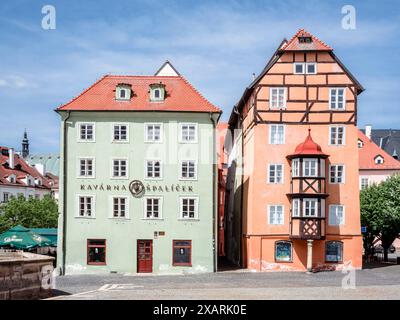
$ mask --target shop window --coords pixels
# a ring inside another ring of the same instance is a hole
[[[288,241],[278,241],[276,242],[275,243],[275,261],[278,262],[292,262],[292,243]]]
[[[98,240],[91,239],[87,240],[87,264],[90,265],[106,265],[106,240],[103,239],[99,240]]]
[[[191,259],[192,245],[191,240],[173,240],[173,266],[191,266],[192,264]]]
[[[343,258],[343,243],[339,241],[329,241],[327,242],[326,243],[326,249],[325,258],[326,262],[342,262]]]

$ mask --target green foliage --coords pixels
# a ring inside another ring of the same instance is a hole
[[[28,228],[57,228],[58,212],[58,204],[51,196],[47,195],[41,199],[31,198],[26,199],[23,195],[16,197],[12,197],[7,203],[0,205],[0,233],[1,233],[17,225],[21,225]]]
[[[369,253],[375,239],[381,240],[382,246],[384,248],[385,256],[385,261],[387,261],[387,251],[392,243],[400,235],[400,175],[395,175],[378,185],[373,185],[361,191],[360,195],[361,217],[361,221],[362,225],[367,227],[367,232],[364,236],[364,246],[366,253]]]

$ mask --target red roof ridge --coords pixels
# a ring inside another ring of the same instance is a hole
[[[106,75],[106,77],[113,78],[172,78],[172,79],[176,78],[180,78],[180,76],[164,76],[146,75]]]
[[[85,90],[75,97],[71,99],[71,100],[64,104],[59,106],[56,110],[60,110],[65,107],[67,106],[76,100],[80,97],[82,96],[91,89],[104,79],[110,75],[107,75],[109,74],[105,75],[96,81],[90,86]]]
[[[328,45],[323,41],[318,38],[303,28],[301,28],[294,34],[286,44],[279,49],[280,51],[284,51],[298,36],[300,33],[304,33],[311,37],[313,40],[320,43],[328,49],[326,50],[333,50],[333,48]]]
[[[196,93],[211,106],[215,108],[217,112],[222,112],[221,109],[213,104],[203,96],[203,94],[198,91],[184,76],[180,75],[179,77],[187,84],[188,84],[191,89]]]

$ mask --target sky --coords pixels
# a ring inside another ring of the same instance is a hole
[[[291,38],[299,28],[304,28],[334,48],[335,53],[366,89],[359,97],[358,122],[360,128],[369,123],[375,128],[400,128],[399,96],[400,84],[400,1],[310,1],[262,1],[204,0],[158,1],[52,0],[1,0],[0,8],[0,145],[21,149],[20,145],[24,129],[28,131],[31,153],[59,152],[59,137],[60,119],[54,109],[72,99],[105,74],[149,75],[154,73],[167,59],[210,101],[223,110],[222,120],[227,120],[233,107],[251,81],[253,73],[259,74],[283,38]],[[53,5],[56,10],[56,30],[42,29],[43,5]],[[347,4],[354,6],[356,14],[355,30],[342,29],[342,7]]]

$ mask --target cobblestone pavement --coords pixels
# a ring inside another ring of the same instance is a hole
[[[211,274],[183,275],[124,275],[120,274],[100,275],[80,275],[57,277],[56,282],[55,299],[80,299],[84,300],[109,299],[249,299],[400,299],[400,265],[380,265],[379,267],[373,266],[355,272],[355,287],[350,275],[339,272],[325,272],[310,274],[296,272],[264,273],[257,273],[241,271],[229,271]]]

